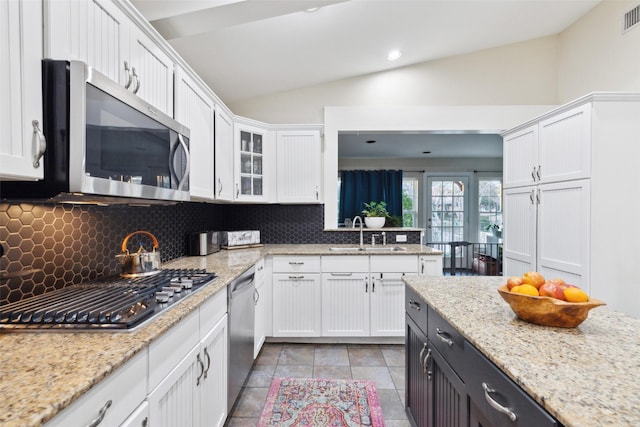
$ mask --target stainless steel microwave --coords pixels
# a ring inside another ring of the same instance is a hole
[[[56,201],[89,201],[93,198],[109,203],[128,202],[133,198],[166,201],[189,201],[189,129],[146,102],[136,95],[82,62],[44,59],[43,64],[43,132],[46,139],[46,149],[44,159],[44,179],[38,182],[4,183],[0,192],[3,198],[18,198],[23,199],[46,198]]]

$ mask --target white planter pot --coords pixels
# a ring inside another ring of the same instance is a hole
[[[385,217],[365,217],[364,220],[367,228],[371,228],[375,229],[379,228],[383,228],[385,223],[386,219]]]

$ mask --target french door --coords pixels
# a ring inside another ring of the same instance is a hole
[[[427,241],[442,250],[445,255],[444,260],[447,267],[451,267],[451,242],[461,242],[468,239],[468,228],[469,224],[468,217],[469,208],[468,197],[468,176],[437,176],[427,176],[426,194],[427,206],[426,231]],[[459,245],[455,250],[456,265],[463,265],[467,257],[467,248]]]

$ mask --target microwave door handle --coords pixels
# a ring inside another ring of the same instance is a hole
[[[186,159],[186,165],[184,173],[179,181],[178,186],[178,190],[182,190],[183,187],[188,180],[190,172],[190,163],[189,150],[187,145],[184,140],[182,135],[178,133],[178,140],[184,151]],[[174,174],[175,172],[175,160],[177,153],[177,146],[174,153],[174,157],[173,161],[174,165]],[[177,178],[177,173],[176,176]]]

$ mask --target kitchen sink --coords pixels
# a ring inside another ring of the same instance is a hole
[[[406,247],[392,246],[365,246],[363,247],[355,246],[353,247],[329,247],[330,251],[339,252],[397,252],[406,251],[407,249]]]

